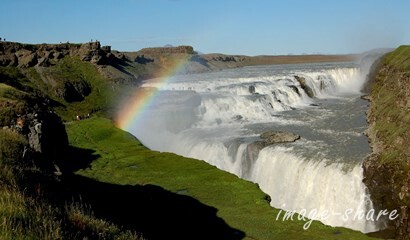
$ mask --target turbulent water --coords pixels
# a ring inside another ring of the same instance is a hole
[[[343,215],[347,209],[366,212],[372,208],[364,185],[361,164],[364,158],[370,151],[367,139],[363,133],[366,128],[365,112],[367,107],[367,102],[360,99],[360,89],[364,82],[367,70],[354,63],[324,63],[318,64],[280,65],[248,67],[211,73],[175,76],[166,85],[161,87],[157,97],[131,132],[135,135],[148,147],[155,150],[174,152],[181,155],[203,160],[222,169],[259,184],[261,189],[271,196],[271,206],[288,210],[295,210],[302,213],[315,211],[329,213],[328,219],[321,219],[319,214],[312,217],[332,226],[342,226],[366,232],[374,231],[379,228],[375,222]],[[248,147],[250,143],[260,140],[259,134],[269,130],[291,132],[300,135],[301,139],[293,143],[271,145],[258,152]],[[306,84],[315,95],[311,99],[297,78],[304,78]],[[159,87],[155,81],[148,81],[142,87]]]

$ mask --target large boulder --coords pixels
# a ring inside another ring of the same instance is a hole
[[[65,127],[60,118],[53,112],[46,111],[39,113],[29,113],[22,117],[22,134],[26,136],[31,150],[37,155],[36,160],[39,161],[39,165],[47,168],[53,167],[54,164],[58,164],[62,158],[68,145],[68,139]]]
[[[284,132],[268,131],[263,133],[260,135],[260,139],[261,137],[267,145],[269,145],[277,143],[285,143],[294,142],[299,139],[300,139],[300,136],[296,134]]]

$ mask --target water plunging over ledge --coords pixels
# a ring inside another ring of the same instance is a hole
[[[355,219],[353,215],[344,219],[343,214],[348,210],[367,212],[372,206],[362,180],[363,176],[361,163],[370,150],[367,140],[363,133],[367,127],[365,113],[368,103],[360,98],[360,89],[364,82],[367,73],[354,63],[322,63],[315,64],[280,65],[247,67],[210,73],[186,75],[172,77],[166,85],[161,87],[154,101],[144,112],[141,119],[130,131],[148,147],[154,150],[172,152],[185,156],[203,160],[221,169],[235,174],[240,177],[259,184],[261,189],[270,195],[272,207],[301,212],[318,211],[317,217],[324,212],[329,212],[329,217],[320,221],[333,226],[342,226],[366,232],[378,230],[377,223],[363,219]],[[248,145],[259,140],[259,134],[269,130],[291,132],[300,135],[301,139],[293,143],[274,144],[258,151]],[[142,87],[159,87],[154,79],[145,83]]]

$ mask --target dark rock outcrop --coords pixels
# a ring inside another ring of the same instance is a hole
[[[101,50],[107,53],[111,53],[111,46],[103,46],[102,45]]]
[[[36,152],[43,154],[48,159],[52,159],[63,153],[65,148],[68,144],[68,140],[64,125],[62,123],[61,119],[55,114],[51,112],[39,113],[41,114],[34,113],[28,114],[23,117],[25,124],[23,132],[27,137],[30,147]]]
[[[256,90],[255,86],[252,85],[248,87],[250,88],[248,89],[249,91],[249,93],[254,94],[255,94]]]
[[[16,127],[21,134],[26,138],[30,148],[25,154],[30,151],[31,157],[36,163],[40,167],[44,170],[54,170],[54,165],[59,165],[68,145],[68,138],[65,127],[60,118],[54,113],[50,111],[42,111],[38,112],[29,113],[18,118],[17,121]]]
[[[314,93],[312,89],[307,85],[306,80],[304,77],[300,77],[295,75],[295,79],[299,82],[302,88],[309,97],[312,98],[314,97]]]
[[[82,80],[77,80],[79,81],[74,81],[70,82],[66,81],[62,86],[55,89],[55,92],[58,97],[65,100],[67,102],[72,103],[70,102],[75,102],[82,101],[87,96],[91,93],[91,88],[89,84],[86,81]]]
[[[144,65],[148,63],[154,62],[154,59],[148,58],[144,56],[146,55],[140,55],[142,56],[137,56],[134,61],[140,64],[144,64]]]
[[[210,60],[214,61],[229,62],[238,62],[243,61],[242,58],[236,57],[238,56],[222,55],[218,55],[220,56],[215,56]]]

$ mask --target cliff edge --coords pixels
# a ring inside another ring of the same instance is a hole
[[[374,152],[365,160],[363,165],[364,171],[364,182],[369,189],[375,207],[379,209],[397,210],[400,216],[392,222],[396,230],[396,239],[410,239],[410,149],[408,145],[410,141],[410,46],[401,46],[394,51],[388,54],[380,61],[370,82],[370,93],[368,97],[370,101],[370,107],[368,113],[368,118],[369,128],[367,134]]]

